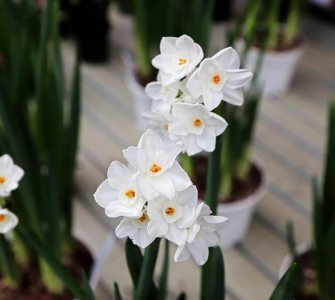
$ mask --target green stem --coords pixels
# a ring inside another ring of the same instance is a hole
[[[64,288],[62,282],[49,265],[45,260],[41,259],[40,258],[39,263],[41,275],[41,279],[43,283],[47,290],[53,294],[60,294],[63,292]]]
[[[138,70],[143,77],[149,77],[151,70],[151,65],[150,50],[149,43],[150,37],[148,37],[147,26],[150,21],[146,17],[147,12],[143,1],[139,0],[134,0],[134,18],[136,34],[138,59]]]
[[[186,154],[182,154],[178,157],[180,158],[180,162],[183,168],[189,176],[191,179],[195,177],[194,170],[194,162],[193,158],[189,156],[185,153]]]
[[[13,235],[12,246],[14,255],[16,260],[19,265],[25,266],[29,264],[30,260],[30,254],[28,249],[26,245],[15,231]]]
[[[142,264],[141,271],[134,297],[134,300],[140,300],[149,299],[150,292],[150,284],[152,280],[156,262],[159,248],[160,239],[157,239],[149,245],[145,250],[144,259]]]
[[[3,278],[3,282],[8,286],[14,288],[18,287],[20,280],[19,271],[15,261],[14,258],[13,254],[10,248],[10,246],[4,235],[0,234],[0,264]]]
[[[220,185],[220,176],[221,170],[220,166],[221,152],[222,138],[218,137],[216,140],[216,147],[214,151],[209,155],[208,165],[208,169],[206,187],[205,202],[207,203],[214,214],[216,213],[217,204]]]
[[[224,136],[224,141],[222,142],[221,159],[221,169],[223,173],[220,179],[220,183],[219,194],[224,200],[226,198],[231,194],[233,182],[233,175],[234,175],[232,167],[232,157],[229,146],[230,142],[229,135],[229,131],[225,137]]]
[[[250,169],[250,152],[251,154],[250,148],[250,144],[248,144],[242,151],[242,153],[237,165],[237,178],[241,180],[247,179],[246,178]]]

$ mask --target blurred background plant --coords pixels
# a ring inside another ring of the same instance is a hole
[[[0,152],[10,154],[18,165],[25,169],[25,175],[18,190],[12,195],[11,208],[18,216],[21,223],[12,238],[1,237],[0,249],[1,273],[4,282],[19,290],[29,277],[34,278],[29,272],[38,272],[44,287],[52,294],[64,294],[64,285],[77,296],[84,297],[80,287],[60,262],[71,261],[79,247],[73,235],[73,181],[78,140],[80,112],[80,75],[78,59],[74,66],[71,89],[65,87],[64,77],[58,31],[58,1],[47,0],[44,8],[37,7],[35,1],[26,0],[18,2],[3,0],[0,5]],[[83,267],[89,268],[84,259],[77,263],[77,273]],[[92,263],[90,255],[86,249],[88,257],[88,264]]]
[[[277,96],[286,92],[292,80],[296,66],[301,57],[304,52],[306,42],[302,30],[303,18],[306,4],[306,0],[279,1],[281,0],[268,1],[266,0],[250,0],[247,5],[250,9],[245,24],[240,33],[240,44],[248,44],[245,60],[245,67],[255,70],[257,67],[257,58],[263,46],[265,51],[263,64],[259,71],[259,84],[263,85],[263,93],[267,96]]]
[[[133,5],[133,14],[136,37],[137,57],[137,65],[136,69],[140,82],[144,84],[152,80],[155,75],[151,62],[152,58],[158,54],[160,41],[163,36],[179,36],[183,34],[189,35],[197,43],[203,48],[205,53],[208,49],[209,32],[212,19],[214,0],[207,1],[203,0],[184,0],[180,1],[176,0],[167,1],[161,0],[134,0]]]
[[[313,243],[309,248],[305,249],[296,245],[292,226],[289,227],[288,234],[288,239],[291,259],[297,262],[299,273],[298,283],[295,290],[295,297],[302,300],[315,299],[329,300],[335,298],[334,284],[335,272],[335,259],[333,254],[335,250],[335,209],[334,205],[335,193],[335,187],[334,183],[335,173],[335,102],[329,104],[328,125],[328,138],[324,163],[323,182],[320,184],[314,177],[312,187],[313,213],[312,217],[313,235]]]

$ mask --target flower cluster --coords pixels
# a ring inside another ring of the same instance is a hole
[[[218,107],[222,100],[234,105],[243,105],[243,94],[242,87],[248,83],[252,76],[252,72],[240,68],[240,61],[237,52],[231,47],[223,49],[210,58],[202,60],[204,55],[201,47],[188,36],[184,35],[178,38],[172,37],[166,37],[161,40],[160,49],[160,54],[154,58],[152,62],[153,66],[159,70],[157,81],[149,83],[146,87],[146,94],[153,99],[152,109],[143,115],[148,121],[149,127],[157,131],[166,140],[183,142],[183,150],[189,155],[194,155],[202,151],[212,152],[215,148],[216,137],[224,132],[228,124],[221,116],[211,111]]]
[[[12,159],[9,155],[5,154],[0,157],[0,202],[1,200],[0,207],[0,233],[5,234],[14,229],[18,223],[18,219],[16,215],[9,210],[1,206],[5,203],[5,198],[9,197],[12,191],[18,188],[18,183],[24,175],[24,172],[19,166],[15,165]]]
[[[197,190],[186,173],[181,167],[176,159],[183,149],[183,144],[179,142],[169,142],[162,139],[155,131],[147,130],[141,137],[137,147],[129,147],[123,151],[127,165],[115,161],[111,163],[107,173],[107,178],[98,188],[94,196],[97,203],[104,208],[107,216],[112,218],[123,217],[116,229],[116,235],[120,238],[128,237],[138,246],[145,248],[157,238],[164,237],[178,246],[174,259],[178,261],[182,261],[192,256],[198,265],[204,264],[208,257],[208,248],[219,244],[219,231],[227,219],[220,216],[212,216],[209,208],[205,203],[198,204],[198,194]]]

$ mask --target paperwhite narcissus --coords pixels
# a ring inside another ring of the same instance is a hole
[[[163,141],[167,140],[169,143],[169,132],[168,134],[169,125],[172,119],[171,113],[164,110],[159,110],[161,111],[148,111],[143,113],[142,116],[147,120],[148,126],[148,127],[154,131],[159,134]]]
[[[149,235],[147,228],[149,222],[149,218],[146,212],[147,211],[143,211],[141,217],[133,219],[124,217],[117,227],[115,233],[118,238],[122,238],[129,237],[132,241],[135,244],[142,248],[144,248],[151,244],[155,238]]]
[[[202,96],[204,103],[208,110],[212,110],[218,106],[222,100],[234,105],[243,105],[243,94],[242,87],[248,83],[252,77],[252,73],[249,70],[239,69],[240,65],[239,57],[237,53],[233,48],[229,47],[220,51],[212,57],[204,59],[201,63],[197,71],[193,73],[188,81],[186,86],[190,93],[196,98]]]
[[[215,216],[211,215],[211,210],[205,203],[201,203],[197,207],[193,224],[188,228],[187,233],[187,237],[181,245],[176,250],[174,258],[175,262],[178,262],[186,260],[192,257],[197,265],[203,265],[207,261],[209,252],[207,248],[212,247],[219,245],[220,239],[219,231],[223,228],[228,219],[224,217],[220,216]]]
[[[18,219],[16,215],[7,209],[4,209],[0,208],[0,232],[1,234],[5,234],[9,232],[14,229],[17,225],[18,223]]]
[[[204,150],[210,152],[215,149],[216,137],[217,136],[223,133],[227,126],[227,122],[223,118],[216,114],[208,111],[203,105],[199,104],[178,103],[178,104],[173,105],[172,112],[172,121],[169,127],[169,134],[178,138],[183,142],[184,148],[188,155],[194,155]]]
[[[161,81],[164,86],[168,85],[183,78],[193,71],[195,67],[199,64],[203,57],[203,51],[199,45],[193,41],[193,39],[188,36],[184,35],[178,38],[174,37],[166,37],[162,38],[160,45],[160,54],[155,57],[152,61],[153,66],[160,70],[159,75]]]
[[[100,185],[94,195],[96,201],[101,207],[105,208],[106,215],[113,218],[122,216],[135,218],[141,216],[145,201],[138,192],[134,183],[134,175],[126,166],[119,162],[115,161],[110,164],[107,175],[109,177],[103,182]]]
[[[6,197],[10,195],[12,191],[16,189],[18,186],[18,182],[20,181],[24,174],[24,172],[19,166],[15,165],[12,159],[8,154],[5,154],[0,157],[0,197]]]
[[[186,239],[187,235],[186,228],[191,224],[193,217],[193,212],[197,202],[198,197],[197,188],[193,185],[183,191],[176,193],[174,198],[170,200],[160,196],[150,201],[148,205],[147,212],[150,219],[148,226],[149,235],[155,237],[164,237],[179,246]]]
[[[129,147],[125,150],[123,152],[125,158],[128,162],[130,168],[138,173],[136,177],[136,186],[140,194],[147,200],[151,200],[161,195],[169,199],[173,198],[176,191],[180,191],[185,189],[192,184],[187,174],[180,166],[176,159],[177,155],[182,151],[182,143],[171,143],[163,142],[160,136],[153,131],[147,130],[142,136],[137,147]]]

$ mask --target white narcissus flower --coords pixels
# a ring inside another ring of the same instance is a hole
[[[135,218],[141,216],[145,200],[140,196],[134,183],[134,175],[126,166],[119,162],[115,161],[111,163],[111,164],[108,170],[107,179],[101,183],[94,195],[96,201],[101,207],[105,208],[106,215],[113,218],[122,216]]]
[[[154,81],[147,84],[145,88],[145,91],[148,96],[154,100],[169,99],[174,98],[177,96],[179,88],[180,82],[178,81],[173,83],[169,85],[163,86],[163,84],[162,83],[158,81]]]
[[[148,126],[148,127],[156,132],[160,135],[163,140],[169,140],[169,135],[168,133],[169,125],[172,119],[171,113],[167,111],[163,110],[160,110],[156,111],[148,111],[143,113],[142,116],[147,120]]]
[[[193,103],[191,104],[198,103],[202,103],[203,101],[201,97],[195,98],[190,94],[186,87],[186,85],[188,78],[183,79],[185,80],[175,82],[167,86],[163,86],[161,82],[153,82],[149,83],[146,87],[146,92],[149,97],[153,99],[152,106],[151,110],[155,112],[160,112],[164,111],[166,112],[170,112],[173,104],[180,102]]]
[[[153,66],[160,70],[159,75],[161,81],[164,85],[168,85],[172,83],[181,79],[191,73],[203,58],[203,51],[199,45],[193,41],[193,39],[186,35],[184,35],[178,38],[174,37],[166,37],[162,38],[160,45],[160,54],[155,57],[152,61]]]
[[[182,244],[185,240],[187,236],[186,228],[191,224],[194,215],[193,212],[198,199],[198,195],[196,187],[193,185],[183,191],[176,193],[174,198],[170,200],[160,196],[150,201],[149,201],[147,209],[148,215],[150,217],[150,221],[148,225],[148,230],[150,236],[157,237],[164,237],[170,241],[178,245]]]
[[[0,197],[6,197],[10,195],[12,191],[16,189],[18,186],[18,182],[20,181],[24,174],[24,172],[19,166],[15,165],[12,159],[8,154],[5,154],[0,157]]]
[[[142,248],[144,248],[151,244],[155,238],[150,236],[148,233],[147,227],[150,220],[146,212],[147,211],[143,211],[141,216],[138,218],[123,218],[119,225],[117,227],[115,233],[118,238],[122,238],[129,237],[132,241],[135,244]]]
[[[200,203],[197,208],[194,219],[194,223],[188,228],[187,233],[187,237],[184,242],[184,243],[179,246],[176,251],[174,257],[175,262],[178,262],[186,260],[192,257],[197,265],[203,265],[208,259],[208,248],[211,247],[218,246],[220,242],[220,237],[219,233],[225,225],[228,219],[224,217],[211,215],[211,209],[204,203]]]
[[[142,136],[137,147],[129,147],[123,151],[124,156],[132,170],[138,171],[136,178],[136,185],[139,192],[146,200],[151,200],[161,195],[169,199],[174,197],[176,191],[180,191],[185,189],[192,184],[191,183],[190,179],[185,171],[184,171],[176,160],[176,158],[182,150],[182,143],[171,142],[171,143],[164,142],[158,134],[148,129]]]
[[[0,232],[1,234],[5,234],[9,232],[14,229],[17,225],[18,223],[18,219],[16,215],[8,210],[9,209],[4,209],[0,208]]]
[[[212,57],[204,59],[201,63],[197,71],[192,74],[186,86],[190,93],[196,98],[202,96],[205,105],[210,111],[217,107],[222,100],[234,105],[243,105],[243,94],[242,87],[248,83],[252,77],[252,72],[244,69],[239,69],[240,65],[239,57],[237,53],[233,48],[229,47],[220,51]]]
[[[194,155],[204,150],[210,152],[215,149],[216,137],[217,136],[223,133],[227,126],[227,122],[223,118],[216,114],[208,111],[203,105],[199,104],[178,103],[178,104],[173,105],[172,112],[172,121],[169,127],[169,132],[171,136],[180,139],[184,145],[184,149],[188,155]]]

